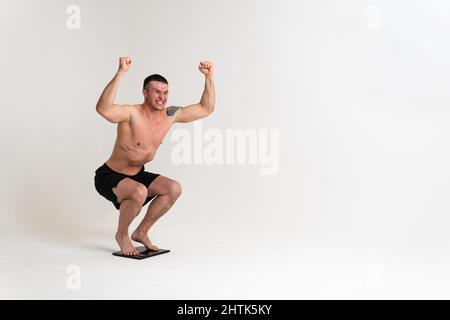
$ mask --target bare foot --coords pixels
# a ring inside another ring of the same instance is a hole
[[[139,251],[133,246],[130,239],[128,235],[120,235],[116,232],[115,238],[123,254],[123,255],[130,256],[134,256],[139,255]]]
[[[154,251],[158,251],[161,249],[156,246],[152,244],[147,234],[145,233],[138,232],[138,230],[137,230],[135,231],[134,231],[131,237],[131,239],[142,244],[148,249]]]

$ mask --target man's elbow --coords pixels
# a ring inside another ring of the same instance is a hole
[[[215,105],[213,104],[206,104],[208,105],[203,105],[203,107],[205,111],[206,115],[210,115],[214,110],[215,109]]]
[[[104,105],[99,101],[96,105],[96,111],[99,112],[99,110],[103,109],[104,107]]]
[[[100,113],[106,110],[111,108],[112,105],[110,105],[100,102],[99,101],[96,105],[96,110],[99,114]]]

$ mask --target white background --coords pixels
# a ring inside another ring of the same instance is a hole
[[[244,1],[118,1],[28,1],[4,0],[0,1],[1,71],[1,136],[0,298],[76,299],[81,298],[207,299],[420,298],[450,298],[449,221],[450,163],[450,59],[450,2],[443,0]],[[95,113],[96,100],[117,69],[118,56],[130,55],[134,61],[119,90],[117,103],[140,103],[143,78],[155,72],[166,76],[170,85],[169,105],[186,105],[200,101],[204,83],[197,67],[200,60],[211,60],[216,66],[217,111],[202,121],[203,129],[280,129],[279,169],[276,175],[263,176],[256,165],[175,165],[171,159],[171,133],[178,128],[193,129],[192,124],[176,124],[165,139],[154,161],[145,168],[181,182],[184,192],[172,209],[150,231],[154,243],[173,252],[141,261],[111,256],[118,249],[114,239],[118,211],[95,191],[93,183],[94,170],[109,158],[115,138],[115,126]],[[67,6],[74,4],[81,8],[81,30],[67,29]],[[81,288],[70,289],[70,265],[79,267]]]

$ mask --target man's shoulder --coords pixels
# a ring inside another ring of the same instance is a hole
[[[167,116],[174,116],[177,112],[178,111],[183,108],[179,106],[170,106],[166,108],[165,109]]]
[[[142,107],[142,106],[138,104],[134,105],[130,104],[122,104],[120,105],[116,105],[120,107],[120,108],[127,109],[125,110],[130,111],[137,110]]]
[[[127,108],[130,113],[134,113],[140,111],[144,108],[142,104],[131,104],[133,105],[129,104],[131,105],[126,105]]]
[[[126,122],[130,121],[139,117],[139,111],[142,107],[141,105],[137,104],[125,104],[120,106],[125,109],[123,110],[126,111],[129,116],[129,118]]]

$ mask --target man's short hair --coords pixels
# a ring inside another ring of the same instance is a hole
[[[167,79],[162,76],[158,74],[154,74],[145,78],[143,85],[143,89],[147,89],[147,87],[150,83],[152,81],[162,82],[163,83],[168,84],[168,83]]]

